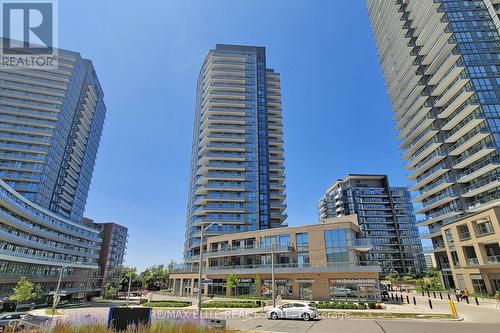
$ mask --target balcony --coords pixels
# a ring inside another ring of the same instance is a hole
[[[468,150],[463,153],[460,157],[453,161],[453,169],[462,169],[473,163],[478,160],[492,152],[496,149],[495,145],[491,142],[482,142],[477,144]],[[464,181],[459,179],[459,182]]]
[[[488,191],[496,187],[500,186],[500,174],[494,174],[480,181],[470,185],[462,189],[461,193],[463,197],[472,197],[484,192]]]
[[[72,267],[85,268],[97,269],[98,267],[97,263],[87,262],[79,262],[78,260],[70,259],[65,259],[50,257],[40,254],[35,255],[29,254],[19,251],[13,251],[6,249],[0,249],[0,259],[10,261],[19,262],[23,262],[44,265],[59,266],[67,264],[71,264]]]
[[[479,265],[479,261],[478,258],[466,258],[468,266],[477,266]]]
[[[345,272],[380,272],[380,267],[377,263],[371,262],[338,262],[340,263],[320,264],[300,264],[296,263],[286,264],[274,264],[274,272],[278,274],[281,273],[322,273]],[[271,264],[256,264],[252,265],[221,266],[207,267],[204,268],[204,273],[209,274],[226,274],[236,272],[240,274],[255,274],[259,273],[264,274],[271,273]]]
[[[485,127],[476,127],[458,140],[457,142],[449,147],[449,155],[454,156],[459,155],[479,142],[484,139],[490,134],[489,130]],[[464,131],[460,131],[463,133],[467,131],[467,126],[463,127]],[[474,125],[473,121],[467,125],[475,126]]]
[[[215,251],[211,251],[204,253],[204,258],[211,258],[224,257],[245,255],[264,254],[269,254],[271,251],[271,245],[260,245],[258,246],[250,246],[228,247],[227,249],[223,249]],[[288,253],[293,251],[293,246],[286,244],[278,244],[280,245],[275,245],[273,251],[276,253]]]
[[[469,203],[467,210],[467,212],[476,212],[484,210],[493,207],[497,206],[500,202],[500,190],[497,189],[494,193],[482,198],[476,200]]]
[[[371,250],[373,247],[371,240],[362,238],[363,239],[355,239],[354,242],[354,246],[355,250],[359,251],[364,252]]]
[[[420,209],[415,212],[417,214],[423,214],[433,209],[450,202],[458,198],[458,195],[452,191],[447,191],[435,197],[430,199],[423,202],[423,208]]]
[[[492,157],[474,165],[470,168],[460,173],[458,176],[457,182],[461,183],[465,183],[469,182],[478,177],[496,169],[497,169],[500,164],[500,159],[496,157]]]
[[[455,183],[452,177],[444,176],[438,180],[433,183],[427,185],[420,189],[420,195],[411,200],[415,203],[421,202],[425,199],[445,189]]]
[[[492,256],[487,256],[486,260],[486,264],[491,265],[499,265],[500,263],[500,255],[496,255]]]

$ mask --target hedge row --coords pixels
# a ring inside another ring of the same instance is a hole
[[[255,302],[245,301],[240,302],[236,301],[211,301],[203,303],[202,304],[202,308],[256,308],[260,306]]]
[[[147,307],[185,307],[190,306],[193,304],[191,302],[175,301],[149,301],[142,304]]]
[[[317,302],[315,304],[318,309],[352,309],[356,310],[373,309],[383,309],[382,305],[375,303],[370,303],[368,304],[364,303],[360,303],[338,302]]]

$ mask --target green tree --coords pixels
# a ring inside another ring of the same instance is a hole
[[[234,288],[234,294],[236,294],[235,291],[236,287],[238,284],[238,280],[235,274],[236,273],[232,273],[228,276],[227,281],[226,285],[228,289],[232,291]]]
[[[260,296],[262,291],[262,281],[260,273],[256,273],[255,277],[255,281],[256,295]]]
[[[389,273],[389,274],[386,275],[385,279],[391,282],[392,283],[400,280],[400,276],[398,272],[396,270],[392,269],[391,269]]]
[[[121,280],[119,284],[120,286],[120,290],[123,291],[128,291],[129,278],[131,275],[131,287],[132,289],[136,289],[141,287],[141,280],[139,276],[135,267],[123,267],[121,270]]]
[[[117,297],[117,290],[109,283],[107,283],[104,288],[104,293],[103,298],[106,299],[116,299]]]
[[[173,264],[169,264],[167,268],[163,265],[156,265],[147,268],[140,274],[140,278],[141,284],[146,290],[156,291],[167,288],[169,276],[173,268]]]
[[[423,278],[417,280],[417,285],[423,289],[424,290],[443,290],[443,288],[441,284],[440,274],[438,270],[432,268],[428,270],[425,273]]]
[[[19,304],[27,301],[39,299],[42,295],[40,286],[38,286],[31,282],[29,280],[27,277],[21,277],[13,289],[13,293],[9,296],[9,300],[16,301],[16,311]]]

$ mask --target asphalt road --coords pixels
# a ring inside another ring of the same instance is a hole
[[[486,333],[499,332],[499,323],[486,323],[479,321],[475,322],[431,320],[369,319],[354,319],[343,316],[338,316],[305,322],[301,320],[272,320],[265,318],[265,315],[256,313],[248,313],[244,310],[235,309],[230,311],[216,311],[204,313],[204,317],[226,319],[227,326],[234,329],[263,332],[304,333],[356,332],[369,333],[373,332],[380,333],[431,333],[435,332],[440,333],[450,332],[455,333]],[[64,309],[67,314],[66,320],[78,322],[97,322],[106,323],[108,308],[104,307],[98,308]],[[171,311],[160,311],[153,313],[154,320],[175,319],[179,320],[192,318],[194,311],[175,310]]]
[[[499,328],[498,324],[465,323],[458,321],[449,322],[441,321],[405,320],[386,319],[382,320],[356,319],[324,319],[306,322],[299,320],[279,320],[257,319],[231,319],[227,321],[228,326],[235,329],[271,332],[308,333],[323,333],[338,332],[347,333],[354,332],[358,333],[363,332],[369,333],[373,332],[380,333],[431,333],[435,332],[442,333],[448,332],[459,333],[488,333],[497,332]]]

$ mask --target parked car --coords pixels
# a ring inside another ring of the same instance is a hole
[[[272,308],[267,311],[267,317],[274,320],[280,318],[287,319],[302,319],[305,321],[312,319],[317,318],[318,314],[316,307],[312,304],[301,302],[296,302],[292,303],[287,303],[282,305],[278,307]]]
[[[51,318],[43,316],[37,316],[22,312],[18,312],[16,313],[11,313],[0,315],[0,333],[13,329],[13,330],[17,331],[25,329],[29,329],[39,327],[47,322]]]

